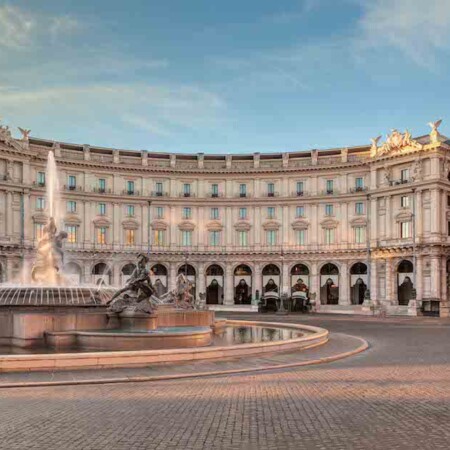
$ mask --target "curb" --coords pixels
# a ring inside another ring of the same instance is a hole
[[[356,336],[350,336],[362,342],[360,346],[353,350],[322,358],[292,363],[241,369],[233,369],[209,372],[185,373],[173,375],[147,376],[124,377],[99,379],[75,380],[59,381],[37,382],[9,383],[0,384],[0,389],[24,388],[37,387],[61,386],[82,385],[116,384],[127,383],[150,382],[195,378],[209,377],[254,372],[258,372],[282,369],[322,364],[339,360],[352,356],[367,350],[370,346],[368,342],[364,339]],[[322,343],[308,347],[310,348],[324,344]]]

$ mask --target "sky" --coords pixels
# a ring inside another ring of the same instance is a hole
[[[24,0],[0,1],[0,116],[3,124],[31,129],[31,136],[65,142],[150,151],[224,153],[290,151],[370,144],[370,138],[389,133],[392,128],[408,129],[416,136],[430,132],[427,122],[443,118],[442,133],[450,135],[450,0],[126,0]]]

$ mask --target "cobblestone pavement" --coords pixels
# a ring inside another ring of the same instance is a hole
[[[450,448],[450,322],[437,319],[384,319],[314,316],[291,316],[283,318],[267,315],[257,319],[300,322],[322,326],[332,331],[363,337],[372,345],[370,349],[358,355],[328,364],[264,372],[159,382],[106,385],[23,388],[0,391],[0,449],[283,449],[427,449]]]

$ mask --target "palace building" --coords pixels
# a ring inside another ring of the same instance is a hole
[[[57,162],[60,190],[58,226],[69,234],[65,242],[65,271],[74,283],[104,282],[116,286],[122,285],[133,271],[137,252],[149,253],[157,291],[161,293],[173,288],[177,274],[183,271],[195,284],[196,295],[205,293],[207,303],[217,309],[251,310],[252,301],[268,289],[290,294],[298,283],[306,284],[319,312],[367,313],[373,305],[383,306],[388,314],[416,314],[421,311],[448,316],[448,278],[450,254],[450,140],[439,133],[437,121],[429,134],[414,138],[407,132],[393,131],[383,144],[374,138],[372,144],[355,147],[267,154],[263,153],[223,155],[207,154],[175,154],[113,149],[30,138],[26,129],[21,139],[14,138],[7,126],[0,127],[0,278],[2,282],[16,279],[33,258],[37,242],[47,219],[45,191],[47,154],[53,150]]]

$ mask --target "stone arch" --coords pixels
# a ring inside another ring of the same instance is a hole
[[[222,266],[218,264],[214,263],[208,266],[205,271],[206,277],[206,304],[223,304],[224,284],[224,270]]]
[[[321,303],[325,305],[337,305],[339,302],[339,277],[340,271],[338,265],[332,262],[326,262],[321,266],[320,271],[320,295]]]
[[[98,285],[110,285],[112,276],[111,268],[105,262],[101,261],[94,264],[91,271],[93,282]]]
[[[281,271],[280,267],[276,264],[272,263],[268,263],[263,267],[261,272],[262,280],[262,289],[264,295],[269,292],[275,293],[279,295],[280,294],[281,278]]]
[[[165,265],[160,263],[155,263],[157,264],[152,265],[150,271],[151,269],[151,277],[152,283],[155,289],[156,297],[160,297],[168,291],[168,269]]]
[[[253,280],[253,268],[248,264],[239,263],[235,268],[234,266],[233,273],[234,299],[235,304],[250,304],[251,300]]]
[[[350,283],[351,303],[355,305],[361,305],[364,301],[364,296],[367,289],[368,283],[368,267],[366,263],[360,262],[355,262],[350,268]]]
[[[399,305],[407,306],[412,298],[413,291],[414,287],[413,280],[414,270],[413,263],[408,259],[402,259],[398,264],[396,269],[397,275],[397,299]]]
[[[197,270],[192,264],[188,263],[184,263],[180,265],[179,266],[177,272],[177,277],[179,274],[183,274],[187,276],[187,278],[191,284],[191,288],[190,290],[191,296],[192,294],[195,299],[196,295],[196,280]]]
[[[296,263],[291,267],[289,271],[290,279],[290,293],[299,292],[304,292],[308,293],[310,285],[310,269],[307,264],[303,263]]]
[[[71,283],[69,284],[77,284],[75,285],[81,284],[82,280],[82,270],[81,266],[77,263],[73,261],[69,261],[64,267],[64,275],[67,280]]]
[[[121,285],[125,285],[128,281],[131,276],[134,272],[136,268],[136,266],[134,263],[128,262],[121,268],[120,275],[121,281]]]

